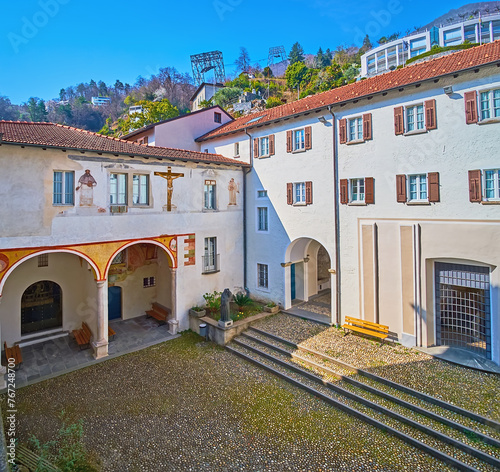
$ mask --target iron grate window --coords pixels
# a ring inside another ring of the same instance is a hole
[[[48,254],[43,254],[38,256],[38,267],[48,267]]]
[[[147,277],[143,278],[143,287],[145,288],[152,287],[156,286],[156,280],[154,276],[150,276],[152,277]]]
[[[437,344],[457,347],[471,351],[491,359],[491,319],[489,269],[485,267],[440,263],[436,263],[436,320]]]

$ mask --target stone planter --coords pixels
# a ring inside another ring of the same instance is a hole
[[[190,309],[189,312],[190,315],[200,318],[206,316],[206,310],[195,311],[195,310]]]
[[[277,305],[273,307],[264,306],[263,309],[265,312],[274,314],[278,312],[280,309],[279,305]]]

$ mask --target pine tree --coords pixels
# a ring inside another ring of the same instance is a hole
[[[289,56],[290,65],[293,64],[297,62],[304,62],[305,58],[304,55],[304,51],[301,45],[297,42],[295,43],[294,43],[291,49]]]

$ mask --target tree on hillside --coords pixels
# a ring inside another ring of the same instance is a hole
[[[296,89],[297,87],[304,88],[306,80],[308,75],[309,70],[306,65],[302,62],[296,62],[289,65],[286,70],[285,75],[287,86],[291,89]]]
[[[329,54],[324,53],[321,47],[320,47],[315,57],[314,64],[316,69],[321,69],[330,65],[331,61]]]
[[[365,53],[373,48],[373,46],[369,38],[368,33],[364,38],[362,46],[360,49],[360,52],[362,49],[362,53]]]
[[[214,103],[222,107],[226,107],[236,102],[243,91],[243,89],[238,87],[225,87],[218,90],[215,94],[213,98]]]
[[[29,116],[32,122],[46,122],[47,120],[48,113],[45,106],[45,102],[42,100],[34,97],[30,97],[30,98],[26,104],[28,111]]]
[[[19,113],[14,107],[10,101],[10,99],[4,96],[0,96],[0,120],[9,120],[11,121],[19,119]]]
[[[290,65],[291,65],[297,62],[303,62],[305,58],[304,55],[304,51],[301,45],[297,42],[295,43],[294,43],[290,51],[289,57]]]
[[[142,100],[135,103],[137,105],[141,105],[143,110],[142,113],[132,113],[126,119],[122,121],[119,131],[123,134],[126,134],[135,129],[138,129],[151,124],[178,116],[179,114],[178,108],[174,106],[166,99],[154,102],[152,101]]]
[[[263,76],[266,78],[271,78],[273,77],[273,73],[270,67],[268,66],[266,66],[263,70]]]
[[[244,47],[240,47],[240,53],[238,57],[235,62],[237,69],[237,71],[243,72],[247,72],[249,70],[250,62],[250,57],[248,52],[246,48]]]

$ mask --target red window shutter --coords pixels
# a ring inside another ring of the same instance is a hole
[[[466,114],[466,124],[478,123],[477,102],[477,91],[473,91],[464,93],[465,108]]]
[[[368,204],[374,204],[374,178],[370,177],[366,178],[365,179],[365,203]]]
[[[340,144],[345,144],[347,141],[347,120],[342,118],[339,122],[339,140]]]
[[[340,182],[340,203],[343,204],[347,204],[348,202],[348,180],[346,179],[341,179]]]
[[[468,172],[469,186],[469,198],[470,202],[482,202],[481,174],[481,170],[472,170]]]
[[[372,117],[371,113],[369,113],[363,115],[363,139],[366,140],[371,140],[372,138]]]
[[[404,124],[403,117],[404,113],[402,105],[401,107],[398,107],[394,108],[394,119],[395,133],[396,135],[400,135],[404,134]]]
[[[406,188],[406,175],[402,174],[404,175],[397,175],[396,177],[397,191],[397,202],[402,203],[406,203],[407,199]]]
[[[254,158],[258,158],[259,156],[259,140],[258,138],[254,138],[253,145],[254,143]]]
[[[274,155],[275,153],[275,135],[273,134],[269,136],[269,153],[270,155]]]
[[[287,183],[287,203],[288,205],[292,205],[293,203],[293,184],[291,183]]]
[[[439,202],[440,200],[439,177],[439,173],[437,172],[431,172],[433,173],[428,173],[429,195],[429,199],[428,197],[429,202]]]
[[[306,204],[308,205],[313,203],[312,196],[312,182],[310,181],[306,181],[305,184],[306,200]]]
[[[307,126],[306,128],[305,126],[305,150],[312,149],[312,128],[311,126]]]
[[[436,110],[436,102],[434,99],[425,102],[426,124],[426,129],[429,130],[437,129]]]
[[[287,150],[285,151],[288,153],[292,152],[292,131],[290,130],[287,131],[286,140],[287,140],[286,143]]]

